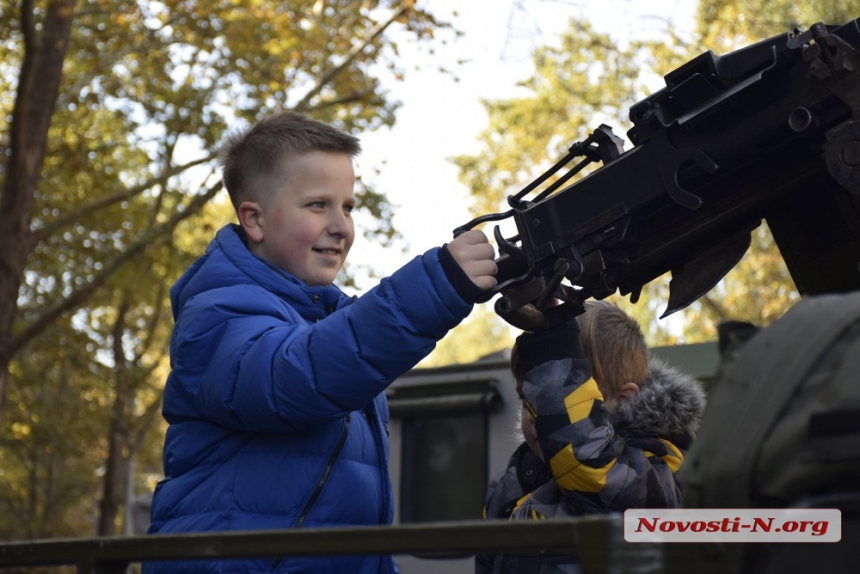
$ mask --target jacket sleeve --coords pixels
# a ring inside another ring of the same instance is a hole
[[[655,507],[679,507],[680,492],[673,475],[683,460],[681,452],[669,442],[653,438],[626,440],[616,434],[610,422],[608,411],[602,406],[603,398],[592,375],[591,367],[583,352],[575,320],[563,326],[536,333],[528,333],[518,337],[517,346],[522,364],[527,365],[522,391],[525,399],[535,415],[536,427],[545,462],[549,465],[559,487],[577,514],[588,512],[622,511],[628,508]]]
[[[315,323],[306,323],[281,300],[265,290],[245,285],[223,288],[221,293],[206,293],[187,302],[177,322],[172,347],[174,391],[185,395],[195,412],[178,414],[204,418],[226,427],[255,432],[289,432],[341,417],[366,405],[398,377],[427,355],[444,335],[470,313],[473,303],[465,301],[445,274],[437,248],[417,257],[356,301]]]

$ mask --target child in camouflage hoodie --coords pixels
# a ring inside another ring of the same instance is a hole
[[[619,308],[604,301],[588,301],[585,313],[559,327],[519,336],[512,351],[511,366],[522,402],[522,429],[524,440],[510,458],[507,468],[493,479],[488,489],[484,511],[486,519],[541,519],[623,511],[629,508],[678,508],[681,504],[681,490],[675,475],[693,438],[705,404],[704,391],[700,382],[650,357],[638,323]],[[476,573],[576,573],[581,570],[575,554],[543,554],[525,555],[477,555]]]

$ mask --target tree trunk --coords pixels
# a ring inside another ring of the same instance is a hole
[[[106,471],[103,481],[103,495],[99,507],[99,517],[96,536],[112,536],[116,534],[116,519],[121,505],[125,502],[129,469],[130,456],[128,427],[123,414],[116,412],[124,407],[118,404],[115,413],[115,417],[111,425],[109,441],[109,451],[106,463]]]
[[[12,330],[17,304],[18,293],[27,259],[33,248],[30,227],[35,192],[45,156],[48,133],[58,94],[74,12],[75,0],[56,0],[49,2],[40,33],[36,29],[34,0],[24,0],[21,4],[21,18],[25,46],[10,129],[10,154],[5,169],[5,184],[0,197],[0,304],[0,422],[7,392],[9,377],[8,367],[12,357]]]
[[[113,536],[115,532],[116,518],[120,507],[126,497],[131,450],[129,426],[131,421],[130,406],[133,400],[132,393],[133,386],[130,382],[130,371],[123,344],[126,318],[130,305],[125,295],[117,309],[117,318],[112,330],[112,344],[115,378],[115,394],[111,426],[108,439],[109,447],[103,484],[103,495],[100,505],[100,511],[96,535],[101,536]]]

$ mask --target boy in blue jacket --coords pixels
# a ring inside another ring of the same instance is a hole
[[[353,243],[354,174],[352,160],[361,150],[357,138],[292,111],[265,118],[249,131],[230,138],[222,150],[223,178],[240,223],[222,228],[204,253],[170,290],[175,324],[170,350],[172,371],[166,384],[163,414],[169,424],[164,445],[164,478],[155,489],[149,533],[162,533],[378,525],[392,522],[393,498],[388,471],[388,409],[383,390],[425,356],[446,333],[468,315],[479,295],[496,285],[494,251],[482,231],[470,231],[419,256],[360,298],[349,298],[332,284]],[[145,563],[143,572],[315,572],[387,573],[397,571],[392,556],[311,557],[300,558],[165,562]]]

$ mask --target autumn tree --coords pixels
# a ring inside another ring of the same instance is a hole
[[[17,347],[12,332],[19,290],[27,258],[33,248],[30,227],[36,189],[46,152],[47,142],[67,49],[75,2],[69,0],[49,3],[42,19],[38,21],[34,1],[22,2],[15,29],[18,36],[19,49],[4,42],[2,55],[14,55],[19,62],[17,81],[17,95],[14,101],[4,98],[4,119],[12,115],[11,125],[2,131],[8,135],[3,146],[5,161],[1,172],[3,185],[0,200],[0,321],[0,414],[3,408],[8,378],[8,366]],[[1,14],[6,22],[14,18],[7,7]],[[3,57],[3,68],[9,69],[14,59]],[[16,86],[4,86],[3,93],[8,93],[7,89]]]
[[[680,36],[668,22],[660,40],[638,39],[622,44],[619,39],[595,30],[587,21],[573,20],[558,42],[539,48],[534,55],[534,73],[519,83],[526,94],[515,99],[483,101],[490,121],[479,137],[485,148],[477,155],[455,157],[462,182],[468,186],[473,197],[475,216],[508,208],[503,199],[520,191],[564,155],[571,144],[582,140],[601,123],[608,123],[620,137],[631,127],[626,116],[630,106],[650,93],[646,88],[655,74],[664,75],[708,48],[721,55],[742,46],[798,27],[807,28],[815,22],[842,23],[860,15],[860,0],[848,0],[830,3],[778,0],[700,0],[693,37]],[[651,345],[698,341],[716,338],[715,324],[727,318],[742,319],[765,326],[777,318],[800,297],[765,225],[753,232],[751,248],[741,262],[717,286],[697,302],[673,316],[671,321],[657,319],[664,311],[668,297],[668,275],[646,285],[636,306],[616,295],[611,298],[639,319]]]
[[[421,368],[429,368],[457,364],[466,364],[512,346],[514,341],[514,336],[511,329],[494,315],[491,306],[485,305],[479,305],[465,322],[440,341],[435,350],[417,366]]]
[[[141,448],[153,457],[144,438],[157,422],[169,334],[168,287],[228,217],[217,171],[217,145],[227,130],[249,124],[278,109],[293,108],[354,133],[393,124],[398,105],[381,86],[381,75],[402,76],[397,60],[397,41],[426,42],[449,27],[410,2],[314,0],[287,3],[264,0],[129,2],[114,0],[22,0],[0,9],[0,109],[0,190],[0,396],[2,428],[0,447],[1,490],[12,495],[0,497],[0,530],[8,537],[81,534],[86,524],[103,534],[112,534],[127,480],[129,461]],[[387,199],[368,184],[359,187],[359,203],[376,223],[364,231],[381,240],[392,237]]]

